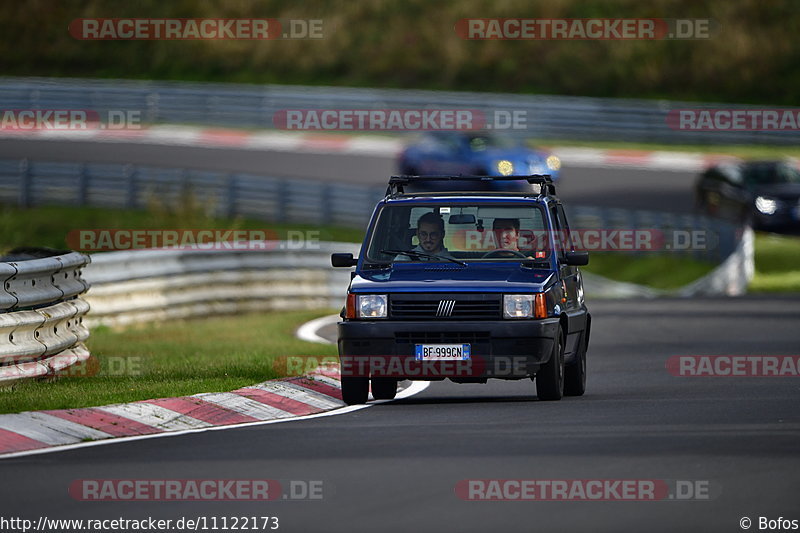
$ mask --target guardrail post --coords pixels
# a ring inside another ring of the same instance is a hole
[[[31,197],[32,191],[32,179],[30,165],[29,161],[26,159],[22,159],[19,168],[20,189],[19,196],[19,205],[22,207],[30,207],[32,199]]]
[[[277,210],[277,222],[286,222],[287,218],[287,206],[289,199],[288,182],[284,179],[279,179],[277,186],[277,196],[276,200]]]
[[[327,225],[332,223],[333,215],[333,197],[331,185],[327,184],[323,186],[321,197],[321,223]]]
[[[238,181],[236,175],[232,174],[227,175],[226,213],[228,218],[233,218],[236,216],[237,190]]]
[[[126,201],[126,207],[129,209],[135,209],[137,204],[137,193],[138,189],[137,184],[137,168],[133,165],[126,165],[124,168],[124,174],[127,186]]]
[[[89,178],[87,164],[83,164],[80,166],[80,170],[78,178],[78,184],[77,199],[78,205],[82,206],[86,206],[88,203],[88,198]]]
[[[159,118],[159,101],[160,97],[159,93],[155,92],[149,92],[146,97],[146,121],[152,124],[157,122]]]

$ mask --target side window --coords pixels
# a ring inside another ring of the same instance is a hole
[[[570,230],[564,209],[563,208],[562,204],[558,204],[557,207],[558,221],[563,233],[564,251],[574,251],[574,248],[572,238],[570,234]]]
[[[553,230],[555,233],[554,238],[558,260],[563,262],[565,259],[565,246],[566,232],[565,227],[562,222],[562,216],[561,218],[555,205],[551,205],[550,210],[550,214],[554,225]]]

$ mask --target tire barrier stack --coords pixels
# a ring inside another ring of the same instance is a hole
[[[90,355],[83,343],[90,334],[84,323],[84,317],[89,310],[89,305],[81,296],[90,287],[80,274],[90,261],[88,256],[79,253],[37,249],[14,251],[0,263],[0,279],[3,284],[0,294],[0,386],[26,378],[39,378],[52,376],[70,366],[88,359]]]

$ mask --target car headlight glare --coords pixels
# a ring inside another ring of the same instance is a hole
[[[497,170],[502,176],[507,176],[512,174],[514,170],[513,162],[506,160],[501,160],[496,163]]]
[[[532,318],[534,315],[534,296],[530,294],[524,295],[504,295],[503,302],[503,310],[504,318]]]
[[[371,294],[369,295],[357,295],[357,302],[356,309],[358,318],[387,318],[388,302],[387,295],[377,295]]]
[[[770,198],[762,196],[758,196],[755,201],[755,205],[757,210],[763,214],[767,215],[771,215],[775,213],[777,209],[778,205],[777,200]]]
[[[546,160],[547,167],[551,170],[558,171],[561,167],[561,162],[558,157],[554,155],[550,155]]]

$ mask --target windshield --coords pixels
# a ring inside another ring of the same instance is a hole
[[[787,163],[752,163],[745,166],[744,176],[746,181],[752,184],[769,184],[792,183],[800,183],[800,170]]]
[[[429,262],[517,261],[524,260],[547,261],[549,248],[543,209],[531,204],[491,203],[472,204],[444,202],[440,205],[429,203],[415,205],[405,204],[383,206],[371,237],[366,257],[368,262],[382,264],[394,262]]]
[[[518,146],[517,142],[509,137],[498,135],[491,135],[483,133],[475,133],[477,134],[472,134],[467,137],[471,151],[478,152],[485,151],[486,149],[505,148],[514,148]]]

